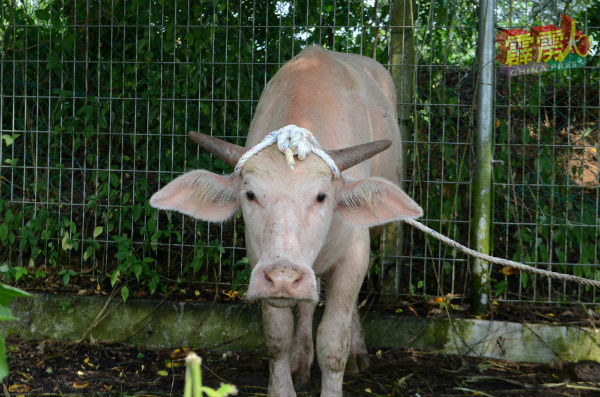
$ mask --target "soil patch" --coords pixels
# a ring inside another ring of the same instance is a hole
[[[89,396],[182,396],[185,370],[183,360],[188,349],[163,350],[149,349],[139,346],[95,343],[88,341],[77,344],[67,344],[49,340],[28,341],[12,337],[7,340],[10,374],[3,384],[6,396]],[[469,395],[490,396],[593,396],[600,392],[598,365],[590,362],[556,367],[507,362],[497,360],[451,356],[408,350],[378,350],[371,352],[371,368],[364,374],[346,374],[344,386],[345,396],[465,396]],[[203,381],[205,385],[217,388],[221,382],[234,384],[238,387],[240,396],[265,396],[268,379],[268,362],[264,352],[216,355],[197,352],[203,356]],[[320,373],[316,363],[312,370],[312,382],[307,392],[298,393],[298,397],[315,397],[319,395]]]

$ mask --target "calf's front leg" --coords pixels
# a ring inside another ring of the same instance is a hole
[[[262,306],[263,328],[269,361],[270,373],[268,389],[268,397],[295,397],[296,395],[292,381],[290,364],[291,348],[293,337],[294,320],[292,312],[290,308],[280,308],[274,307],[263,301]]]
[[[302,301],[297,303],[297,317],[296,330],[292,350],[291,370],[295,377],[295,382],[296,390],[300,391],[307,388],[310,382],[310,369],[314,358],[313,337],[312,339],[313,325],[313,315],[315,310],[316,302]]]
[[[360,240],[353,244],[346,254],[345,259],[334,268],[327,283],[325,312],[317,331],[317,356],[322,375],[321,392],[321,397],[341,397],[344,371],[350,348],[351,338],[351,325],[358,294],[368,267],[368,255],[369,251],[368,238]]]

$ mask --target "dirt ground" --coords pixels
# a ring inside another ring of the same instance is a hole
[[[10,337],[7,341],[10,375],[3,383],[4,396],[182,396],[185,370],[183,360],[187,349],[155,350],[142,347],[95,343],[87,341],[79,344],[67,344],[54,341],[28,341]],[[596,363],[585,363],[557,368],[540,365],[520,364],[487,359],[452,356],[408,350],[380,350],[371,352],[371,368],[365,373],[357,375],[346,374],[344,384],[345,396],[593,396],[600,395],[599,371]],[[216,355],[199,353],[203,358],[203,384],[217,389],[221,382],[237,385],[240,396],[265,396],[268,379],[268,363],[264,352]],[[310,391],[298,393],[298,397],[318,396],[320,378],[318,366],[313,364]]]
[[[600,364],[595,362],[565,363],[559,367],[518,363],[482,358],[454,356],[410,350],[381,350],[371,350],[371,368],[363,374],[346,374],[344,381],[345,397],[370,396],[495,396],[600,396]],[[182,396],[185,370],[184,357],[189,349],[161,350],[129,345],[96,343],[88,340],[78,344],[45,340],[32,341],[9,337],[6,344],[10,375],[4,381],[0,395],[15,396]],[[196,351],[203,359],[203,384],[217,389],[221,382],[237,385],[240,396],[266,396],[268,380],[268,361],[264,351],[225,354],[219,355]],[[492,306],[488,319],[523,322],[572,325],[600,328],[600,308],[580,305],[532,305],[502,303]],[[364,298],[365,309],[397,315],[433,317],[439,316],[468,317],[468,305],[456,301],[416,298],[397,301],[394,305],[372,305]],[[311,383],[308,391],[298,393],[298,397],[318,397],[320,384],[320,372],[316,363],[312,366]],[[199,301],[214,299],[214,291],[202,291],[206,294],[199,296],[183,289],[172,294],[174,298]],[[225,291],[216,296],[220,302],[239,301],[239,296]],[[105,295],[104,289],[80,287],[82,291],[92,291],[96,294]]]

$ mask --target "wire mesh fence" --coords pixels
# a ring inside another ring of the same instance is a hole
[[[495,155],[500,162],[494,175],[496,200],[503,205],[496,208],[494,234],[498,248],[542,268],[598,279],[599,263],[598,241],[599,219],[598,205],[599,183],[598,133],[599,129],[598,57],[597,44],[590,54],[585,67],[508,79],[504,74],[498,74],[497,127]],[[560,25],[562,12],[576,19],[579,28],[597,41],[599,21],[597,4],[582,2],[570,6],[555,4],[542,9],[537,3],[517,12],[507,4],[500,10],[504,26]],[[578,286],[547,280],[533,281],[521,273],[517,284],[510,293],[506,288],[509,276],[500,281],[504,298],[517,297],[525,290],[532,299],[559,302],[569,300],[595,301],[597,293]]]
[[[0,195],[0,270],[6,281],[21,283],[57,275],[67,286],[73,277],[137,281],[137,288],[153,292],[189,281],[231,290],[245,283],[250,273],[245,259],[243,222],[240,216],[222,225],[202,223],[175,213],[158,212],[147,205],[150,194],[184,171],[203,167],[219,173],[231,172],[227,165],[203,152],[187,139],[187,131],[198,130],[242,145],[262,88],[279,67],[307,45],[317,44],[329,49],[374,57],[389,68],[400,86],[408,80],[410,96],[399,95],[400,123],[408,125],[406,189],[425,210],[424,224],[470,245],[473,156],[473,137],[477,71],[477,10],[474,2],[396,1],[247,1],[212,2],[131,0],[78,2],[50,1],[1,2],[0,118],[1,122]],[[600,279],[599,225],[600,164],[598,137],[600,110],[597,40],[600,27],[600,5],[588,0],[542,7],[532,2],[498,1],[496,11],[498,28],[560,24],[560,13],[568,13],[594,42],[584,68],[513,77],[497,73],[493,187],[493,254],[544,268]],[[381,237],[375,237],[373,263],[365,289],[378,291],[393,278],[392,293],[465,296],[468,291],[468,258],[406,227],[402,245],[380,243]],[[546,280],[494,267],[491,280],[493,299],[558,302],[596,302],[596,291],[568,283]],[[393,40],[403,42],[401,58],[394,57]]]

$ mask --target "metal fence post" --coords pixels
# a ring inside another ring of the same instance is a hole
[[[492,139],[494,108],[494,58],[495,47],[494,43],[495,23],[494,16],[495,0],[482,0],[480,4],[479,17],[478,69],[477,98],[477,129],[475,135],[475,173],[473,183],[473,204],[472,239],[476,250],[485,253],[489,253],[490,243],[492,185],[491,184]],[[489,284],[490,266],[488,262],[476,259],[471,264],[471,301],[473,314],[481,314],[486,312],[490,289]]]
[[[408,122],[414,98],[414,76],[415,72],[414,47],[414,13],[413,0],[395,0],[391,3],[390,18],[391,32],[390,36],[389,55],[390,72],[396,88],[397,98],[397,110],[399,127],[403,142],[401,163],[398,168],[401,179],[401,187],[404,188],[406,175],[407,156]],[[385,254],[386,250],[390,250],[393,256],[397,258],[402,255],[404,235],[403,225],[400,221],[385,226],[382,236],[381,254]],[[387,269],[383,287],[384,292],[398,296],[400,289],[400,259],[396,259],[393,268],[391,263]]]

